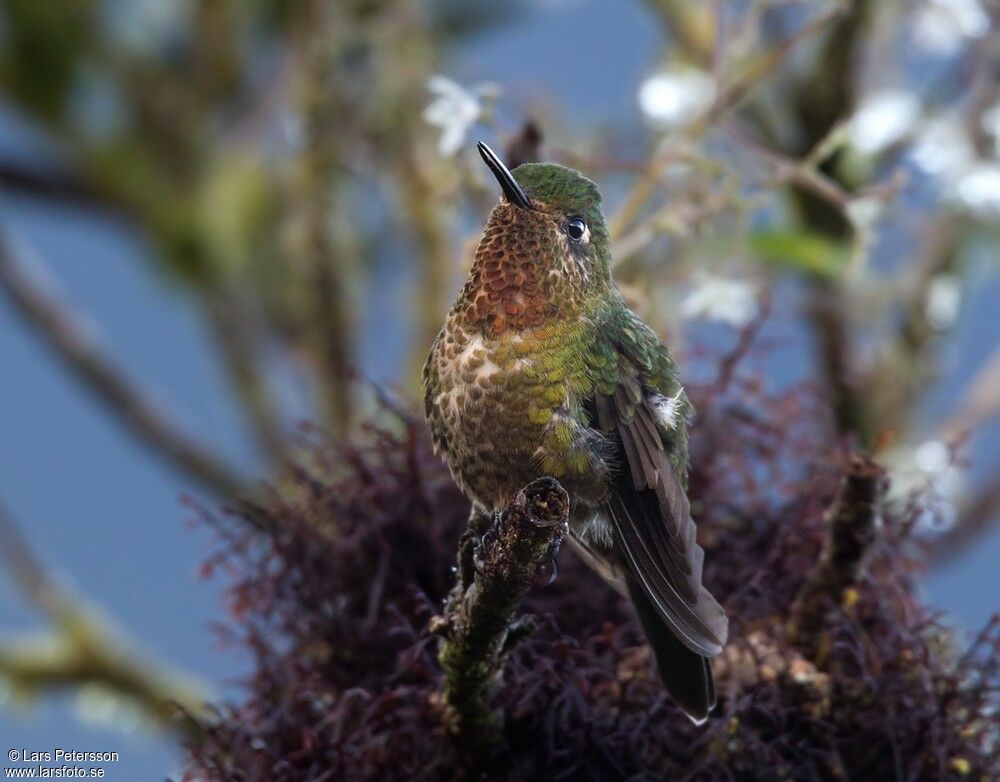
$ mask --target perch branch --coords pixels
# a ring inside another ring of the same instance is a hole
[[[443,614],[432,621],[431,630],[443,636],[438,659],[444,672],[443,701],[447,728],[464,750],[473,752],[494,745],[503,723],[503,715],[491,705],[499,679],[501,657],[506,649],[516,611],[544,564],[554,556],[566,530],[569,510],[568,495],[558,482],[550,478],[541,478],[526,486],[498,516],[475,550],[473,573],[462,573],[447,602]],[[460,548],[460,560],[468,545],[467,541]]]
[[[819,559],[792,604],[788,626],[789,641],[812,653],[817,649],[816,641],[824,626],[826,616],[832,601],[838,601],[846,588],[856,582],[867,553],[874,539],[878,500],[885,487],[885,473],[879,465],[867,456],[855,455],[851,461],[837,497],[827,514],[826,536]]]
[[[132,433],[136,435],[172,466],[223,498],[240,493],[245,484],[233,470],[180,430],[178,426],[164,416],[144,393],[85,338],[86,328],[36,283],[15,254],[7,235],[0,230],[0,289],[5,291],[17,312],[39,334],[58,357]]]

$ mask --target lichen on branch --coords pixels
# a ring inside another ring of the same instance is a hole
[[[493,704],[501,672],[501,664],[520,604],[546,563],[554,557],[567,529],[569,505],[568,495],[558,482],[551,478],[540,478],[523,488],[495,519],[472,551],[473,574],[460,565],[459,577],[446,602],[443,614],[431,620],[431,629],[443,637],[438,658],[444,674],[442,703],[448,731],[464,749],[476,750],[496,743],[503,723],[502,711]],[[473,536],[464,535],[459,551],[459,561],[466,560],[482,518],[474,511],[469,523]]]

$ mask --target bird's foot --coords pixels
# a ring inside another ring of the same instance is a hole
[[[481,545],[495,525],[493,514],[474,509],[467,528],[462,534],[459,541],[459,577],[463,590],[468,589],[477,573],[481,573],[481,562],[478,557]]]
[[[473,551],[473,556],[472,560],[475,575],[484,576],[484,563],[481,557],[481,554],[486,546],[494,540],[497,534],[497,518],[493,522],[477,541],[476,545]]]
[[[557,559],[564,534],[557,534],[553,539],[545,554],[545,558],[538,570],[535,577],[534,582],[536,586],[548,586],[555,582],[559,572]]]

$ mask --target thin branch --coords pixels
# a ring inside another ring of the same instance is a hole
[[[947,531],[931,539],[929,555],[929,562],[932,567],[939,566],[952,560],[989,531],[1000,525],[1000,474],[994,474],[980,491],[960,506],[956,521]]]
[[[713,58],[718,41],[715,32],[718,14],[714,13],[710,3],[691,3],[684,0],[647,0],[647,4],[653,12],[660,16],[669,28],[670,37],[685,59],[704,67],[708,66]]]
[[[811,233],[817,233],[838,241],[850,239],[853,227],[840,201],[849,184],[836,176],[834,162],[843,139],[844,118],[851,113],[855,91],[853,63],[859,38],[872,16],[873,3],[868,0],[848,0],[821,17],[823,37],[811,64],[794,81],[788,103],[794,110],[796,130],[788,136],[794,140],[785,152],[790,160],[802,159],[807,167],[815,166],[824,179],[806,176],[803,183],[801,169],[788,180],[801,224]],[[850,348],[851,324],[844,314],[843,292],[835,282],[821,275],[808,280],[808,314],[816,337],[820,371],[831,398],[831,406],[837,431],[842,434],[857,434],[866,442],[875,439],[866,427],[870,418],[868,400],[858,389],[854,357]],[[788,142],[780,143],[767,108],[756,106],[751,114],[758,136],[767,139],[769,148],[788,147]],[[849,276],[857,269],[864,238],[855,230],[852,262],[846,271]]]
[[[261,452],[275,465],[283,465],[288,455],[289,444],[278,414],[279,406],[272,393],[261,370],[254,325],[235,295],[218,287],[213,294],[205,298],[205,308],[211,328],[234,389],[241,403],[249,425],[254,433]]]
[[[806,295],[805,311],[815,333],[817,348],[816,352],[824,388],[829,397],[832,414],[837,433],[841,435],[857,434],[866,444],[872,437],[868,427],[867,403],[859,392],[854,356],[851,347],[851,325],[847,316],[839,287],[830,280],[816,276],[810,279]]]
[[[119,205],[108,201],[106,197],[95,190],[74,173],[61,170],[55,167],[43,169],[37,166],[24,165],[14,160],[2,160],[0,164],[0,185],[6,190],[52,200],[83,205],[92,208],[112,209],[116,212],[122,212]]]
[[[443,699],[446,726],[460,747],[474,756],[497,743],[504,717],[492,704],[500,673],[501,658],[508,644],[515,613],[545,562],[553,557],[566,531],[569,507],[569,497],[558,482],[550,478],[541,478],[526,486],[501,513],[474,550],[475,516],[460,548],[460,579],[450,595],[442,615],[432,620],[431,630],[443,637],[439,657],[444,673]]]
[[[341,121],[346,111],[337,89],[340,77],[336,67],[344,42],[333,4],[312,0],[308,3],[303,25],[297,89],[304,140],[298,163],[298,184],[296,195],[303,222],[301,254],[307,277],[307,292],[311,297],[311,315],[322,400],[326,422],[339,434],[345,433],[351,422],[354,410],[353,389],[354,372],[351,362],[354,322],[347,287],[348,270],[357,263],[352,245],[354,231],[348,217],[339,213],[337,200],[342,189]],[[335,216],[341,219],[334,227]]]
[[[939,427],[939,438],[946,440],[952,440],[974,431],[979,427],[1000,416],[1000,348],[996,348],[978,370],[968,385],[955,409]]]
[[[673,161],[679,150],[699,137],[722,115],[739,104],[753,88],[777,68],[797,45],[819,33],[832,21],[844,12],[844,6],[836,4],[803,26],[801,30],[751,62],[747,68],[727,84],[720,86],[716,100],[690,123],[678,136],[662,147],[633,186],[621,207],[609,222],[609,230],[612,238],[619,237],[637,217],[649,200],[665,170]]]
[[[666,236],[687,236],[699,225],[735,205],[732,195],[725,187],[700,195],[698,199],[688,198],[669,201],[644,219],[631,230],[615,241],[612,247],[613,267],[617,269],[624,269],[628,263],[657,239]]]
[[[47,616],[53,625],[53,632],[46,637],[0,643],[0,672],[17,687],[28,691],[98,685],[135,704],[154,721],[190,740],[201,735],[197,720],[208,717],[203,687],[192,678],[165,670],[152,661],[138,656],[121,638],[121,633],[86,603],[65,593],[46,571],[30,549],[10,516],[0,503],[0,553],[14,583],[29,601]]]
[[[772,149],[753,138],[734,122],[722,127],[724,131],[738,143],[758,156],[772,168],[773,172],[765,187],[771,189],[790,184],[794,184],[841,210],[845,209],[852,197],[842,185],[817,168],[826,158],[820,158],[817,162],[815,153],[811,153],[799,161]]]
[[[829,608],[840,601],[843,591],[856,582],[868,551],[874,540],[878,502],[885,488],[885,471],[868,456],[857,455],[852,458],[837,497],[827,514],[827,531],[820,557],[792,604],[788,624],[789,641],[811,654],[815,654]]]
[[[531,163],[538,162],[544,159],[544,133],[540,124],[537,120],[529,118],[522,125],[521,130],[507,141],[505,148],[505,159],[508,165],[512,170],[523,163]]]
[[[27,269],[27,264],[17,256],[13,244],[0,228],[0,284],[16,310],[64,364],[115,416],[122,424],[173,467],[221,497],[230,497],[241,492],[246,484],[236,471],[187,435],[155,407],[149,396],[84,337],[86,330],[79,321],[37,283]]]
[[[890,292],[901,308],[898,322],[887,334],[879,356],[866,371],[858,373],[854,403],[862,406],[864,417],[860,422],[866,435],[873,440],[884,432],[901,432],[912,428],[914,404],[926,390],[935,376],[937,362],[934,349],[948,329],[932,320],[928,304],[934,283],[944,275],[954,274],[960,261],[961,232],[951,214],[931,221],[921,233],[917,255],[910,260],[896,292]],[[941,433],[944,439],[954,439],[960,432],[954,430]]]

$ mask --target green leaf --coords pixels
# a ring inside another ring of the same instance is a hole
[[[816,234],[788,231],[765,231],[751,233],[750,248],[754,255],[764,262],[788,268],[807,274],[831,278],[839,276],[847,263],[849,255],[848,249],[844,244]]]

